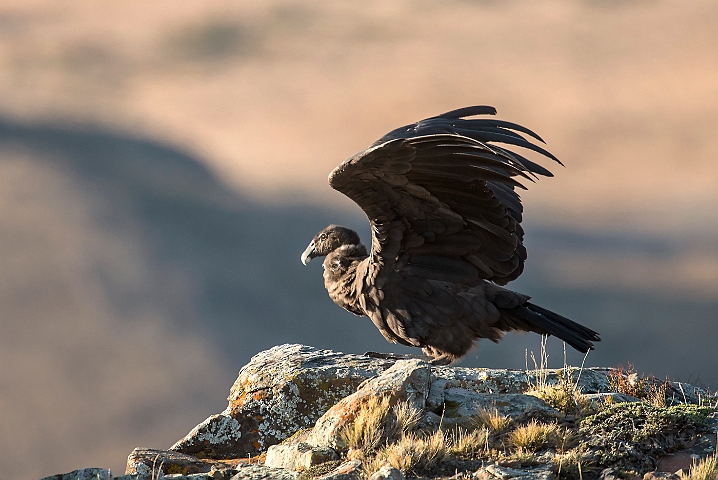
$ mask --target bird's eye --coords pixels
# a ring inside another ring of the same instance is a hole
[[[328,236],[324,233],[322,233],[319,238],[321,239],[319,240],[325,240],[327,237]]]

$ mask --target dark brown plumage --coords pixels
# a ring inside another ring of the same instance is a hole
[[[481,337],[497,342],[509,330],[527,331],[556,336],[581,352],[587,352],[599,338],[596,332],[528,301],[529,297],[501,287],[522,274],[527,255],[523,243],[522,206],[515,188],[525,188],[515,177],[533,181],[537,175],[553,176],[548,170],[520,155],[496,144],[508,144],[532,150],[560,163],[556,157],[525,137],[544,142],[538,135],[519,125],[489,118],[465,119],[475,115],[497,113],[493,107],[475,106],[452,111],[392,131],[368,148],[339,165],[329,176],[330,185],[356,202],[369,218],[372,229],[371,251],[362,245],[356,232],[332,224],[317,234],[302,255],[304,265],[317,256],[324,256],[324,282],[330,296],[338,305],[355,314],[368,316],[389,342],[419,347],[438,364],[452,363],[465,355]]]

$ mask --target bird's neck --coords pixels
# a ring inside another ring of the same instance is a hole
[[[361,315],[365,313],[356,307],[357,288],[355,284],[356,278],[356,270],[361,261],[368,257],[368,253],[366,247],[362,244],[355,244],[353,245],[345,245],[328,254],[324,261],[324,282],[329,295],[336,304],[356,314]]]
[[[328,275],[331,277],[337,278],[342,275],[346,274],[352,265],[368,257],[367,248],[362,243],[356,244],[343,245],[328,254],[324,261],[324,274],[326,279]]]

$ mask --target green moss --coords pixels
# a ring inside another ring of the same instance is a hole
[[[668,407],[660,407],[644,402],[610,404],[594,415],[588,416],[579,422],[579,435],[591,449],[597,462],[602,465],[643,472],[654,468],[655,459],[663,455],[687,446],[698,434],[706,431],[708,418],[713,409],[694,405],[680,405]]]
[[[175,474],[188,475],[190,468],[188,465],[183,466],[176,464],[165,464],[162,469],[164,474],[167,475]]]
[[[322,476],[332,471],[338,467],[341,463],[341,461],[331,461],[327,462],[317,465],[311,467],[301,472],[297,478],[297,480],[309,480],[317,477]]]

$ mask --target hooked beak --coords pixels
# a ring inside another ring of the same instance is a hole
[[[317,256],[315,250],[315,245],[313,241],[308,245],[308,246],[301,256],[301,262],[306,266],[311,260]]]

